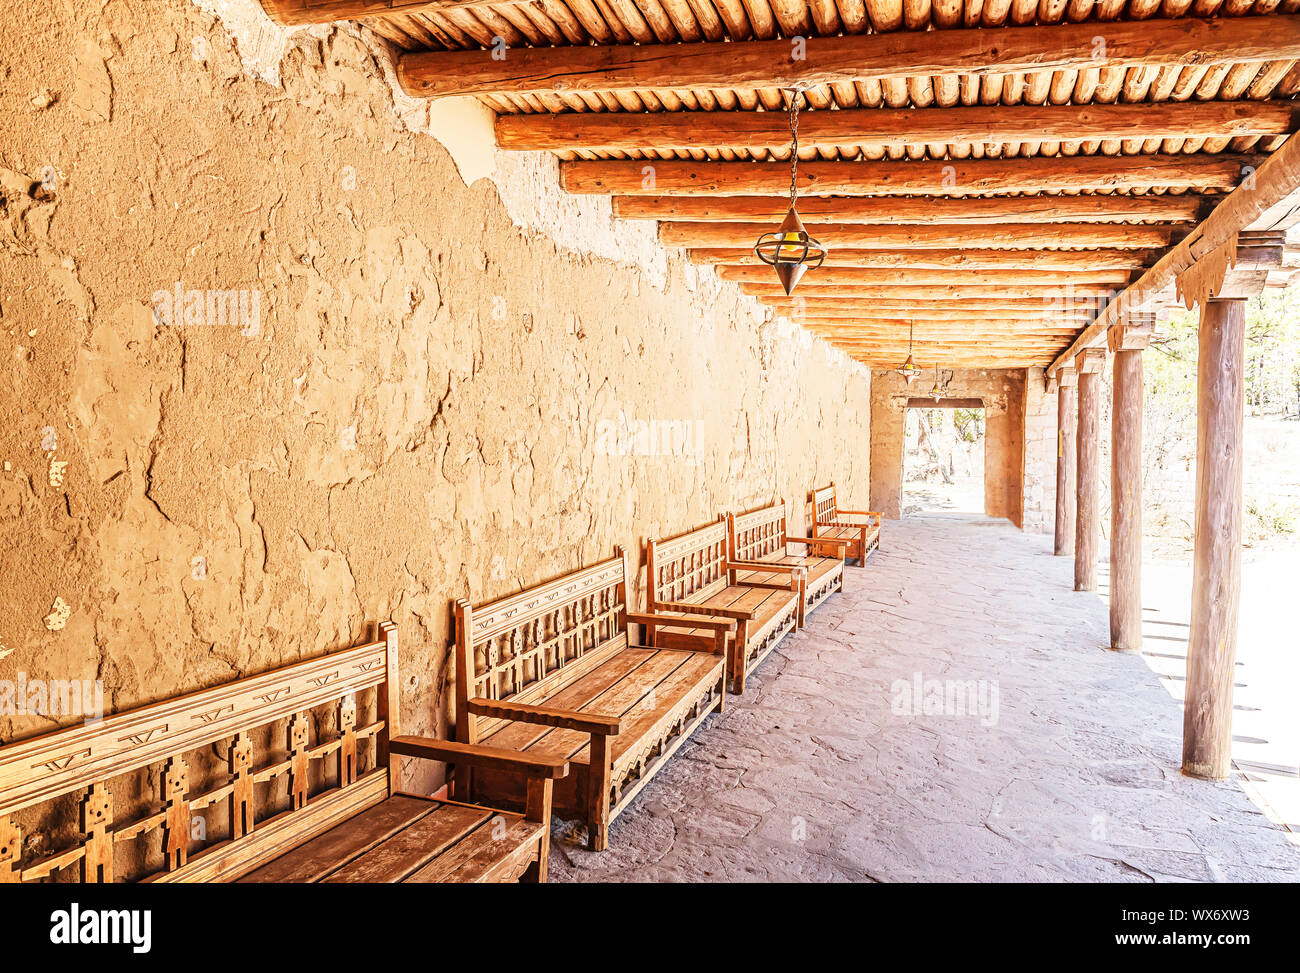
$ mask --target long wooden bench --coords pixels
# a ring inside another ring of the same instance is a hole
[[[565,760],[399,735],[397,629],[384,624],[378,641],[0,747],[0,882],[53,881],[65,869],[76,868],[81,881],[424,882],[546,880],[552,784],[568,772]],[[528,792],[526,812],[519,814],[399,792],[403,757],[470,764],[516,775]],[[78,799],[81,820],[70,828],[59,812],[70,796]],[[158,800],[139,799],[139,786],[157,769]]]
[[[862,566],[870,554],[878,547],[882,514],[876,511],[857,511],[838,508],[835,485],[832,481],[828,486],[809,491],[809,502],[811,507],[810,532],[815,538],[840,539],[850,542],[844,554],[847,560],[855,560]]]
[[[701,647],[712,637],[711,630],[692,619],[671,617],[699,613],[735,620],[737,628],[729,647],[729,665],[734,693],[743,693],[747,676],[799,622],[800,584],[805,573],[802,567],[773,564],[733,563],[728,556],[728,527],[724,516],[714,523],[668,540],[651,540],[647,546],[647,608],[660,618],[651,623],[660,644],[684,648]],[[737,583],[737,572],[764,574],[781,582],[780,587],[759,587]],[[670,618],[670,624],[663,624],[664,615]]]
[[[755,562],[764,566],[773,564],[803,568],[805,573],[800,582],[799,626],[803,627],[807,615],[834,592],[844,590],[844,552],[851,542],[841,538],[819,538],[791,535],[787,531],[786,508],[784,500],[772,504],[746,513],[727,515],[729,560],[741,564]],[[776,581],[762,567],[749,570],[737,570],[734,578],[737,584],[756,587],[787,587],[782,581]],[[804,548],[805,554],[789,554],[791,546]]]
[[[696,615],[690,623],[709,637],[686,650],[663,647],[651,634],[641,646],[629,637],[629,623],[652,628],[657,616],[627,610],[627,560],[621,550],[611,559],[475,608],[465,599],[456,604],[455,683],[457,739],[469,744],[484,743],[544,761],[568,761],[574,771],[555,786],[555,813],[587,822],[589,848],[602,851],[607,845],[610,825],[710,713],[724,709],[726,645],[736,626],[728,620]],[[518,779],[487,767],[456,768],[455,796],[516,807],[522,799]]]

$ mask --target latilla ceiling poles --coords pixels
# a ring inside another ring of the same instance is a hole
[[[789,296],[807,269],[820,266],[825,258],[828,248],[809,235],[797,212],[798,118],[799,105],[804,96],[801,88],[790,89],[789,123],[791,135],[791,162],[790,207],[782,223],[776,231],[762,234],[754,246],[754,253],[763,262],[774,267],[785,294]]]

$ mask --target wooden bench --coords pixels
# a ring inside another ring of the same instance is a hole
[[[812,508],[810,532],[813,536],[819,538],[848,540],[849,544],[845,551],[846,560],[855,560],[862,566],[870,553],[878,547],[882,513],[874,511],[859,511],[840,509],[837,503],[835,484],[831,483],[824,487],[809,492],[809,502]]]
[[[457,739],[469,744],[484,743],[544,761],[569,761],[573,772],[555,786],[555,813],[587,822],[589,848],[602,851],[607,845],[610,825],[711,711],[724,709],[726,647],[736,623],[706,616],[692,617],[691,624],[709,637],[688,650],[663,648],[651,637],[641,646],[629,638],[628,625],[656,622],[654,615],[627,610],[627,563],[621,548],[613,558],[507,597],[473,608],[467,600],[456,602],[455,685]],[[518,806],[522,798],[518,779],[490,767],[456,767],[455,792],[457,798],[483,800],[504,806]]]
[[[736,630],[729,646],[729,669],[734,693],[743,693],[747,675],[798,625],[801,581],[805,573],[803,567],[774,564],[733,563],[728,556],[728,532],[726,518],[669,540],[650,541],[647,546],[647,609],[660,617],[651,624],[661,645],[685,648],[700,647],[712,637],[712,630],[690,620],[673,617],[685,613],[700,613],[736,621]],[[778,580],[779,586],[759,587],[737,583],[737,573],[762,574]],[[670,617],[671,624],[663,624],[664,616]]]
[[[0,883],[56,880],[64,869],[77,868],[81,882],[146,881],[169,882],[432,882],[546,880],[552,782],[567,772],[565,761],[415,737],[398,737],[397,632],[384,624],[377,641],[0,747]],[[526,781],[527,811],[521,815],[399,792],[402,757],[425,758],[493,768]],[[71,826],[58,812],[75,796],[81,821]],[[156,770],[157,801],[137,796],[152,777]],[[46,847],[46,838],[59,840],[60,847]]]
[[[800,583],[800,602],[798,624],[802,628],[807,615],[834,592],[844,590],[844,552],[851,542],[841,538],[817,538],[787,534],[786,509],[784,500],[746,513],[727,515],[729,560],[740,564],[754,562],[804,568],[805,574]],[[735,572],[735,583],[755,587],[787,587],[782,581],[777,581],[760,569]],[[805,554],[787,554],[790,546],[804,547]]]

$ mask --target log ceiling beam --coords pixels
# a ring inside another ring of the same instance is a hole
[[[1119,271],[1071,271],[995,270],[972,271],[869,269],[824,266],[806,273],[800,283],[800,292],[807,294],[810,290],[843,285],[887,285],[913,287],[930,284],[938,286],[1004,286],[1011,288],[1026,286],[1107,285],[1122,287],[1128,283],[1130,275]],[[718,275],[725,280],[749,283],[776,283],[776,276],[769,266],[728,266],[724,265],[718,268]]]
[[[1258,167],[1263,159],[1257,155],[1207,154],[1166,154],[963,160],[809,161],[798,166],[799,192],[806,196],[863,196],[921,194],[948,196],[1022,192],[1114,191],[1162,187],[1204,191],[1231,190]],[[790,169],[788,162],[719,162],[626,160],[582,161],[561,163],[561,182],[565,190],[579,194],[635,195],[681,194],[726,196],[778,194],[789,189]]]
[[[1133,313],[1148,310],[1162,302],[1176,289],[1178,279],[1204,258],[1214,259],[1219,248],[1235,246],[1242,231],[1283,232],[1300,222],[1300,138],[1292,137],[1264,161],[1250,179],[1221,202],[1208,217],[1127,289],[1102,308],[1096,319],[1050,366],[1048,374],[1053,374],[1083,350],[1104,343],[1109,329]]]
[[[508,94],[698,88],[737,89],[849,83],[872,79],[961,74],[975,77],[1060,70],[1226,65],[1234,63],[1300,58],[1300,15],[1272,15],[1205,19],[1187,18],[935,31],[902,31],[761,41],[520,48],[499,59],[489,50],[412,52],[400,58],[397,77],[408,93],[421,96]]]
[[[799,294],[805,298],[819,297],[858,300],[889,300],[893,301],[936,300],[956,301],[979,300],[1030,299],[1039,301],[1044,308],[1061,307],[1101,307],[1115,295],[1116,288],[1097,285],[1010,285],[1005,283],[993,285],[958,284],[907,286],[885,284],[839,283],[810,287],[811,274],[800,281]],[[780,299],[786,296],[770,270],[768,277],[757,283],[740,282],[741,293],[761,298]]]
[[[1023,250],[1050,248],[1103,248],[1164,249],[1172,243],[1175,229],[1169,225],[1058,224],[1013,223],[983,226],[970,226],[962,224],[909,224],[887,225],[806,222],[807,231],[817,239],[839,248],[854,248],[879,251],[965,248]],[[659,239],[664,245],[688,247],[751,247],[761,234],[772,231],[774,221],[767,223],[688,222],[660,224]]]
[[[1077,332],[1086,316],[1083,312],[1063,312],[1043,309],[1041,303],[1027,306],[973,305],[960,304],[939,308],[925,308],[906,303],[886,304],[879,302],[823,301],[814,299],[799,307],[777,307],[774,302],[765,302],[778,312],[795,320],[816,319],[853,319],[866,315],[918,321],[955,322],[1006,318],[1022,321],[1028,328],[1044,322],[1056,324]]]
[[[262,7],[270,19],[283,26],[297,26],[376,17],[438,12],[492,6],[503,6],[524,3],[528,0],[261,0]]]
[[[1072,340],[1080,330],[1073,318],[1052,318],[1028,319],[1012,316],[1010,312],[985,312],[973,313],[963,317],[931,318],[896,312],[881,312],[871,306],[854,314],[819,311],[815,309],[790,316],[792,321],[803,324],[812,323],[828,327],[859,327],[865,324],[906,329],[911,324],[928,332],[939,331],[966,332],[992,324],[1009,327],[1019,332],[1065,334]]]
[[[974,106],[910,109],[881,108],[809,111],[800,116],[799,145],[810,148],[840,148],[857,145],[958,144],[1023,142],[1267,136],[1292,133],[1300,119],[1300,105],[1282,100],[1052,105]],[[604,112],[498,115],[495,125],[497,143],[501,149],[524,151],[685,151],[715,149],[758,151],[787,148],[790,137],[786,113],[769,111],[712,111],[704,112]]]
[[[876,224],[988,224],[1059,223],[1196,222],[1209,212],[1212,202],[1195,194],[1153,196],[1055,196],[1008,198],[987,198],[819,197],[800,199],[799,210],[805,221]],[[612,199],[614,216],[627,219],[650,219],[697,222],[780,222],[789,207],[787,186],[781,194],[761,196],[616,196]]]
[[[1012,269],[1090,271],[1143,269],[1156,261],[1158,254],[1152,251],[1130,250],[1108,250],[1074,251],[949,249],[917,250],[873,250],[842,247],[835,238],[817,237],[830,248],[822,268],[896,269],[909,268],[932,270],[989,270]],[[692,260],[703,265],[759,266],[763,263],[750,248],[695,248],[688,251]]]
[[[1073,338],[1075,332],[1033,332],[1015,331],[1013,322],[988,321],[981,327],[950,331],[932,331],[927,328],[927,342],[934,343],[955,341],[977,344],[1000,337],[1019,346],[1028,345],[1040,345],[1057,351]],[[908,331],[907,322],[900,322],[896,327],[880,327],[867,324],[862,325],[826,324],[812,320],[800,323],[801,327],[825,336],[846,337],[861,337],[887,339],[906,347]]]

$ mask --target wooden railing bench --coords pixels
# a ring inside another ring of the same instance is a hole
[[[565,760],[399,735],[397,628],[383,624],[380,639],[272,671],[0,747],[0,882],[44,882],[75,866],[83,882],[143,881],[172,882],[473,882],[546,879],[552,787],[569,772]],[[528,796],[523,814],[399,792],[402,758],[427,759],[490,767],[521,780]],[[81,820],[72,840],[59,850],[24,853],[25,833],[14,818],[38,813],[51,832],[67,832],[51,802],[80,794]],[[159,767],[160,802],[116,815],[114,805],[131,805],[137,779],[154,766]],[[203,760],[223,746],[226,767],[215,772]],[[326,738],[311,739],[317,723],[336,727]],[[269,739],[265,761],[257,765],[254,752]]]
[[[739,565],[753,562],[763,566],[750,570],[736,570],[736,584],[758,587],[786,587],[782,582],[774,580],[763,568],[772,564],[803,569],[804,575],[800,582],[799,627],[804,626],[807,615],[834,592],[843,590],[845,551],[851,542],[841,538],[817,538],[787,534],[785,501],[781,501],[743,514],[727,514],[729,560]],[[789,547],[801,548],[803,553],[789,554]]]
[[[735,620],[736,632],[729,644],[728,664],[734,693],[743,694],[747,677],[791,630],[797,627],[800,618],[801,586],[806,571],[800,566],[732,562],[728,555],[728,532],[725,518],[669,540],[650,541],[647,546],[647,609],[662,618],[651,624],[657,644],[686,648],[699,647],[711,639],[711,631],[694,619],[699,614]],[[775,584],[761,587],[737,583],[737,574],[764,575]],[[669,616],[669,624],[664,624],[662,616]]]
[[[864,565],[868,556],[878,548],[882,513],[877,511],[859,511],[840,508],[837,501],[835,485],[832,481],[828,486],[809,491],[809,502],[811,507],[810,532],[814,537],[828,539],[840,539],[848,542],[845,552],[846,560],[855,560],[860,565]]]
[[[640,646],[629,638],[629,624],[639,624],[649,633],[662,619],[652,612],[636,613],[627,609],[627,564],[621,549],[613,558],[476,608],[463,599],[456,606],[455,659],[456,726],[458,739],[543,759],[568,761],[573,772],[555,786],[554,804],[557,815],[586,821],[588,846],[597,851],[607,847],[610,825],[710,713],[724,709],[727,644],[737,625],[732,620],[695,616],[690,623],[707,636],[687,649],[665,647],[651,635]],[[523,803],[518,778],[489,768],[456,766],[455,795],[509,807]]]

